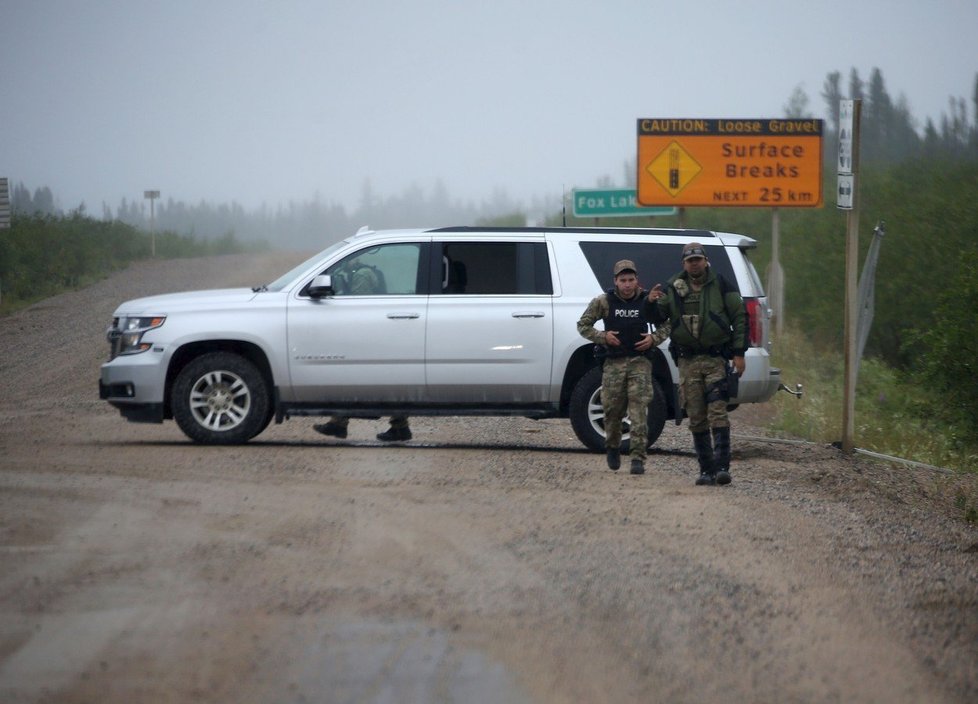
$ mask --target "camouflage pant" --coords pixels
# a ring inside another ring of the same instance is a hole
[[[651,362],[644,356],[605,359],[603,366],[601,398],[604,415],[604,428],[606,436],[606,447],[614,448],[620,446],[622,433],[622,420],[626,413],[630,421],[630,456],[634,459],[646,459],[647,434],[647,418],[648,406],[652,399],[653,393],[651,369]]]
[[[679,377],[680,402],[685,409],[689,420],[690,432],[695,433],[708,431],[712,428],[728,427],[727,400],[718,400],[707,403],[706,398],[712,385],[725,380],[725,361],[722,357],[702,355],[680,358],[678,363]]]

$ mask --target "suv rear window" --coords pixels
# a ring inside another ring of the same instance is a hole
[[[434,293],[443,294],[491,295],[552,295],[553,289],[546,243],[506,242],[445,242],[441,244],[441,269]],[[436,243],[435,252],[440,246]]]
[[[615,263],[622,259],[633,260],[638,270],[638,278],[643,288],[647,290],[659,282],[664,288],[669,279],[682,270],[681,257],[682,249],[686,241],[674,243],[646,243],[624,242],[617,243],[597,242],[580,242],[581,249],[602,289],[607,290],[613,286],[612,270]],[[711,267],[733,284],[737,281],[726,250],[721,244],[704,244]]]

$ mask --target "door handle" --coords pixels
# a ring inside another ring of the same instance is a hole
[[[513,318],[541,318],[545,317],[545,312],[529,311],[518,311],[511,314]]]
[[[389,319],[416,319],[421,316],[417,313],[405,312],[407,313],[389,313],[385,316]]]

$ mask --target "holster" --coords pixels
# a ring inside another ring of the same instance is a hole
[[[738,397],[739,392],[739,376],[735,368],[732,364],[728,363],[725,365],[726,375],[726,382],[727,400]]]
[[[729,404],[730,399],[736,397],[739,391],[739,378],[733,365],[725,363],[725,377],[711,385],[706,389],[705,400],[707,404],[721,400]]]
[[[604,361],[608,355],[608,351],[607,346],[599,344],[595,344],[593,348],[593,355],[595,360],[599,366],[603,366]]]

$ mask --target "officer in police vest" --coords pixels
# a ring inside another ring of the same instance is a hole
[[[620,260],[613,267],[614,287],[592,300],[577,323],[578,332],[585,338],[595,343],[603,358],[603,367],[601,397],[604,414],[607,463],[611,470],[619,469],[623,417],[627,414],[630,421],[630,473],[643,475],[647,449],[647,411],[653,395],[652,364],[648,356],[652,349],[669,335],[668,323],[651,332],[649,312],[653,306],[639,285],[635,263],[629,260]],[[603,321],[604,331],[593,327],[598,320]]]

